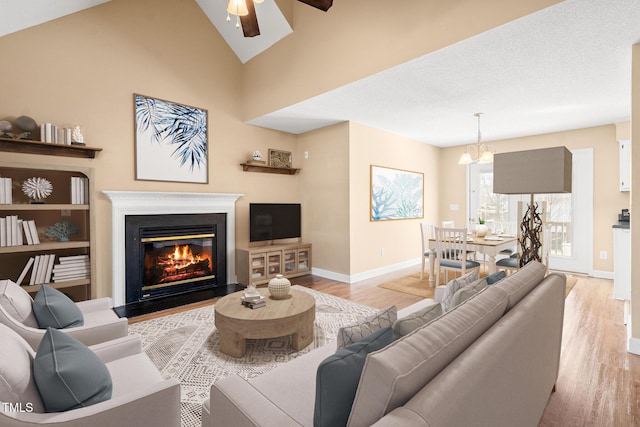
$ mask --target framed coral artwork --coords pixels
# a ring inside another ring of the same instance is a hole
[[[377,221],[405,219],[416,219],[424,217],[423,209],[424,189],[424,177],[423,173],[371,165],[370,172],[371,191],[370,196],[370,221]]]
[[[143,180],[200,183],[208,183],[208,149],[207,126],[207,110],[141,95],[134,93],[135,113],[136,179]]]

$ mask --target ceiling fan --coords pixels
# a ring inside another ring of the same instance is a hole
[[[254,3],[262,3],[263,0],[229,0],[227,9],[228,13],[236,15],[239,17],[239,23],[236,24],[236,28],[242,26],[244,37],[253,37],[260,34],[258,23],[255,11],[255,7]],[[301,2],[326,12],[332,5],[333,0],[297,0]],[[227,21],[229,21],[231,17],[227,16]]]

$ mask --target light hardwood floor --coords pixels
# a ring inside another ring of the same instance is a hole
[[[566,300],[561,362],[556,392],[551,395],[548,404],[540,422],[539,427],[563,427],[572,426],[615,427],[640,426],[640,357],[626,352],[626,327],[623,323],[623,303],[612,298],[613,286],[611,280],[599,279],[579,276],[578,281]],[[419,297],[377,287],[383,282],[415,272],[415,268],[350,285],[310,275],[292,279],[292,283],[311,288],[373,307],[382,308],[395,304],[399,310],[417,301]],[[163,312],[130,320],[133,322],[167,314]],[[213,303],[209,301],[169,311],[172,312]]]

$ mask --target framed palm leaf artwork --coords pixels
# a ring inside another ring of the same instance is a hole
[[[199,183],[208,183],[208,148],[207,125],[207,110],[141,95],[134,93],[135,106],[136,180],[145,180]]]
[[[376,221],[423,218],[424,174],[422,173],[371,165],[370,171],[371,181],[371,192],[370,203],[371,221]]]

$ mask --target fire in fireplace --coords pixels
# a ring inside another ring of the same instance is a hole
[[[226,214],[171,214],[169,215],[155,215],[129,216],[125,217],[126,253],[126,298],[128,303],[219,285],[226,285]]]

